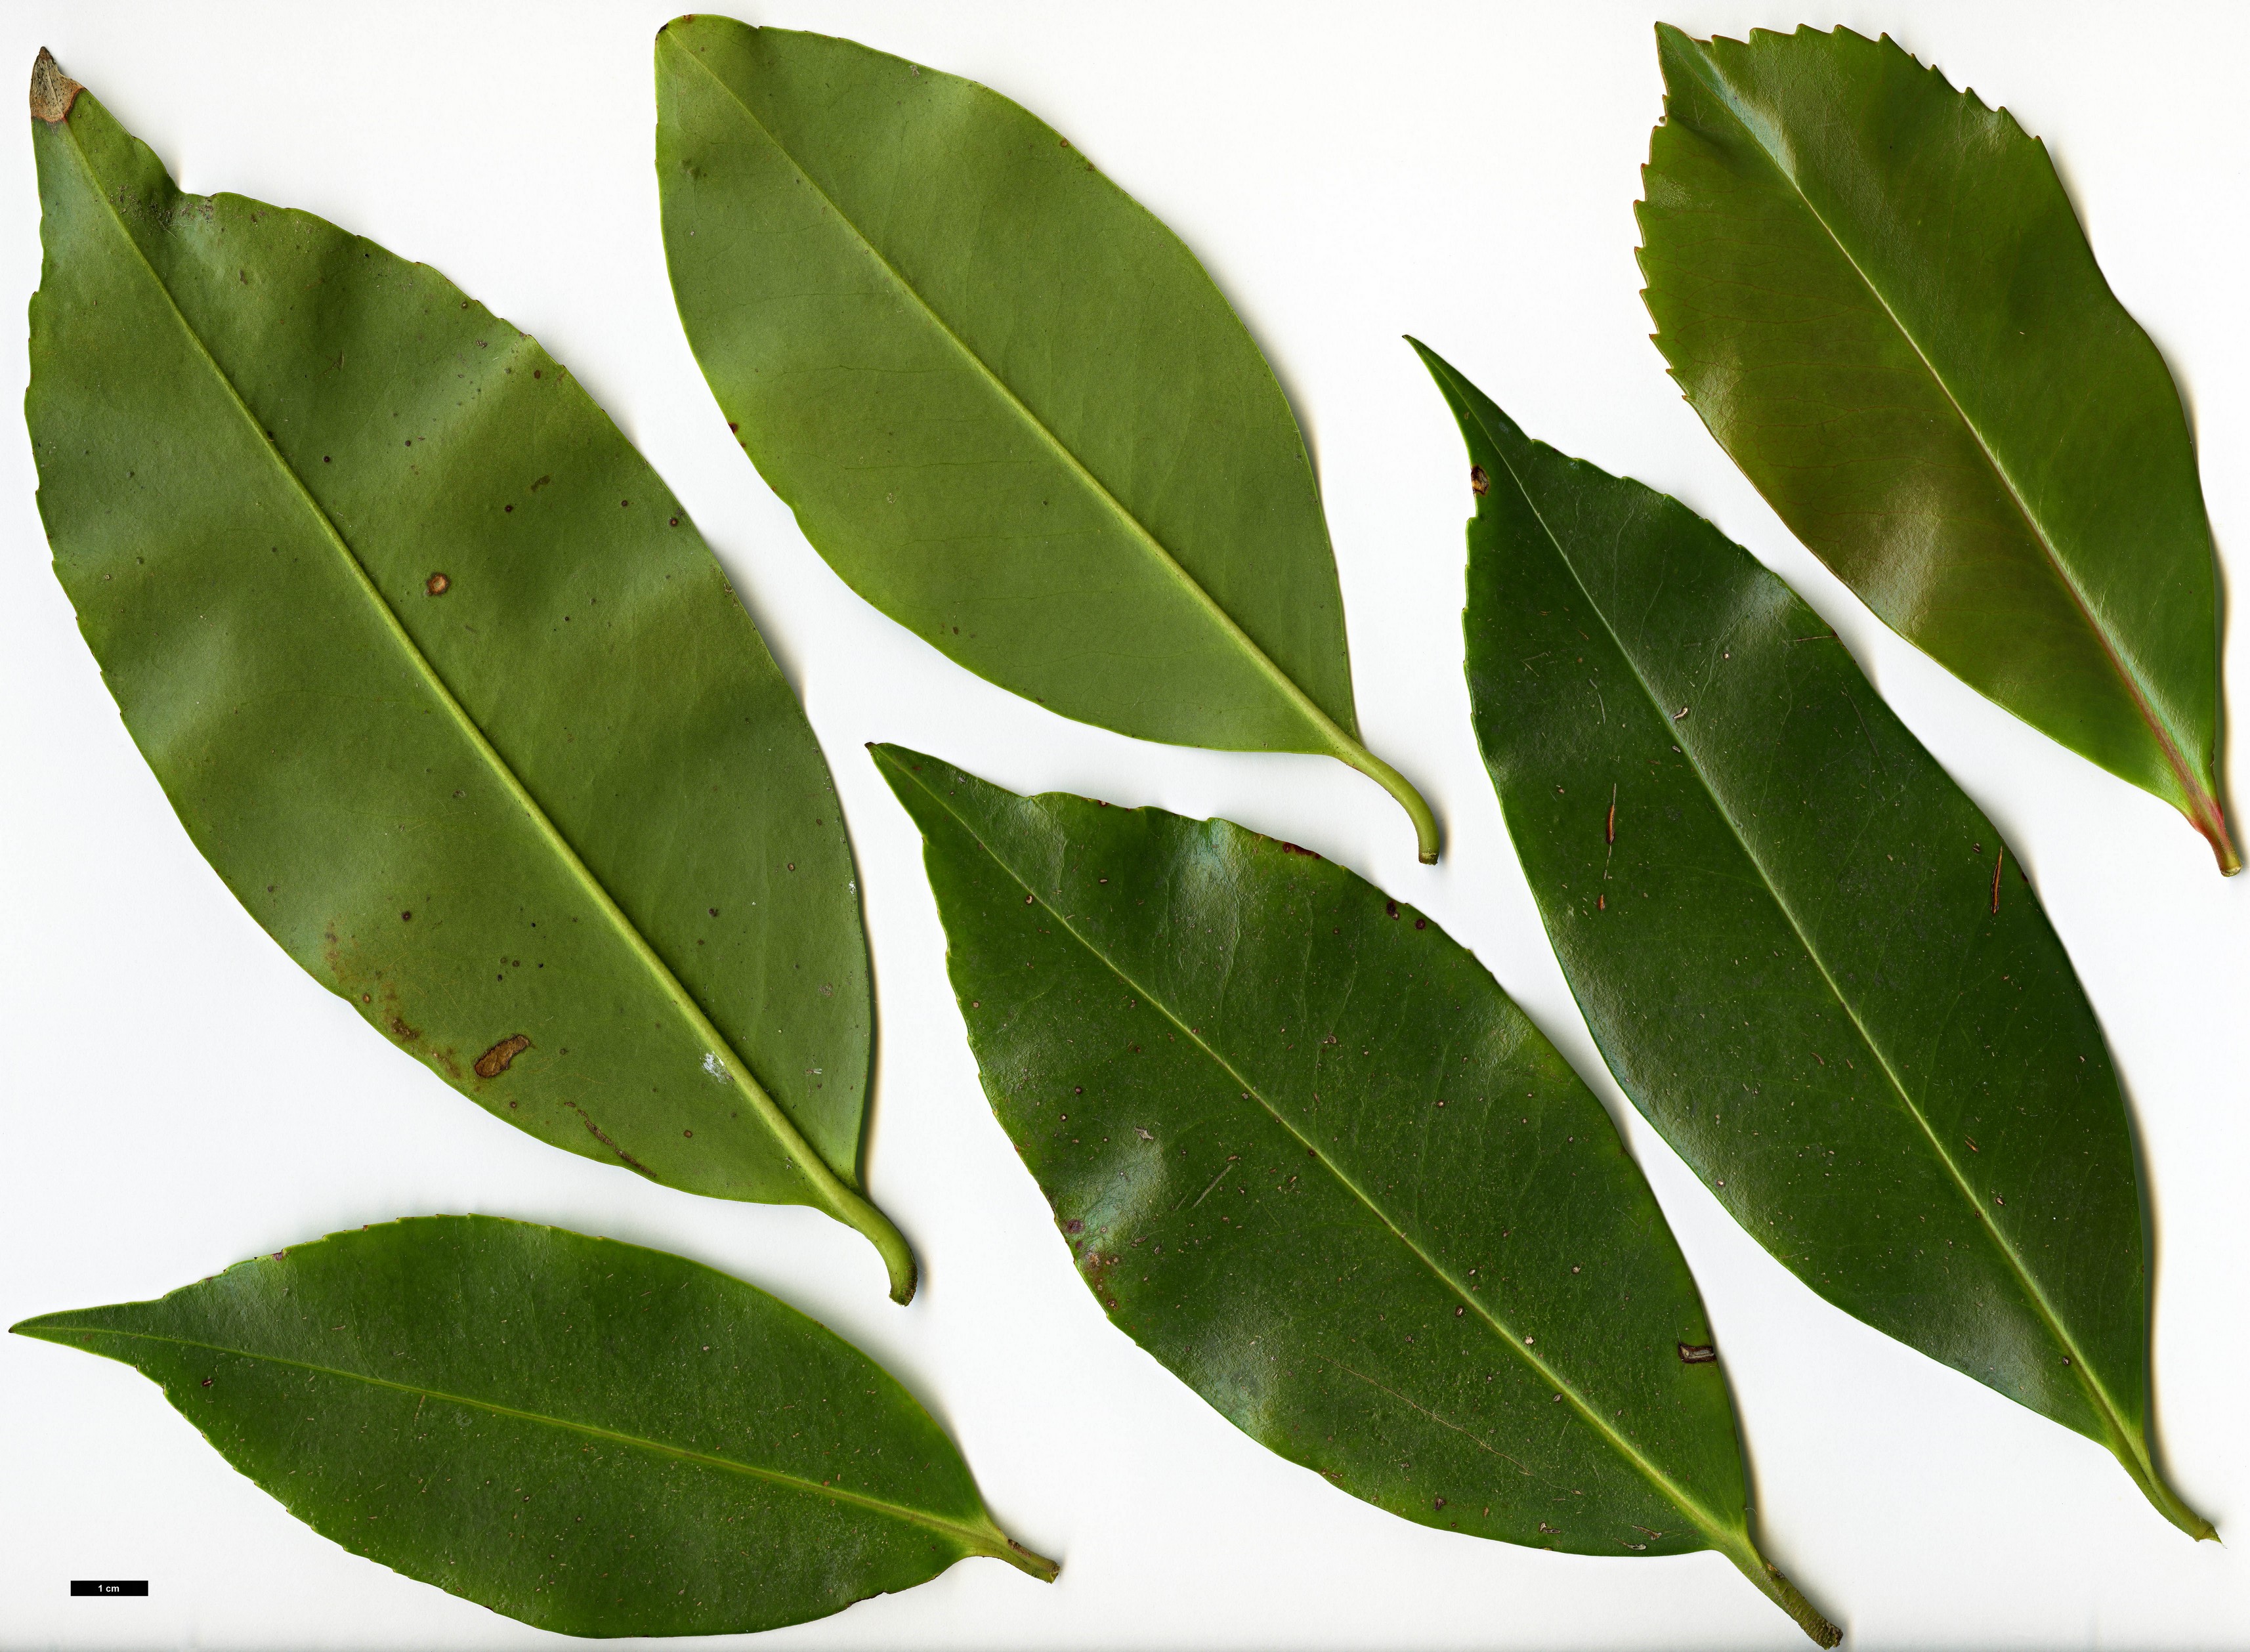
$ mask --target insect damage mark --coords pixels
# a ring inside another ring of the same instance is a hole
[[[82,86],[65,74],[50,52],[43,46],[37,54],[30,82],[29,100],[31,114],[54,127],[67,118]]]
[[[1480,466],[1472,465],[1470,471],[1470,480],[1473,493],[1480,498],[1488,493],[1489,482],[1487,473]]]
[[[1991,889],[1991,913],[1996,916],[1999,909],[2002,874],[2005,859],[2005,848],[2003,846],[1996,859]]]
[[[480,1078],[493,1079],[507,1071],[514,1059],[532,1044],[528,1036],[519,1033],[500,1040],[491,1047],[473,1062],[473,1070]]]
[[[420,1030],[410,1025],[400,1013],[393,1013],[389,1019],[389,1027],[393,1035],[403,1042],[410,1042],[418,1040],[421,1035]]]
[[[583,1108],[571,1103],[572,1110],[576,1112],[589,1131],[624,1165],[644,1176],[650,1175],[645,1167],[623,1149],[596,1123]],[[480,1072],[483,1065],[481,1061],[477,1064]]]
[[[1716,1362],[1715,1346],[1708,1344],[1690,1344],[1681,1341],[1676,1344],[1681,1363],[1692,1365]]]

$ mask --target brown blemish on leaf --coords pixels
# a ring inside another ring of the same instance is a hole
[[[37,54],[31,79],[29,97],[31,115],[56,126],[68,116],[82,86],[65,74],[50,52],[43,46]]]
[[[1470,472],[1470,480],[1474,494],[1482,497],[1487,493],[1489,485],[1487,475],[1480,466],[1472,465]]]
[[[1105,1256],[1097,1248],[1087,1252],[1085,1261],[1085,1276],[1089,1288],[1112,1310],[1116,1309],[1117,1303],[1109,1295],[1107,1279],[1122,1258],[1115,1253]]]
[[[645,1176],[649,1174],[645,1168],[624,1150],[603,1130],[599,1128],[583,1109],[573,1104],[573,1110],[577,1112],[587,1130],[626,1166]],[[481,1071],[482,1061],[478,1065]]]
[[[479,1057],[473,1065],[473,1070],[480,1078],[492,1079],[507,1071],[514,1060],[532,1044],[528,1036],[518,1033],[497,1042]]]
[[[402,1041],[412,1041],[419,1039],[421,1032],[406,1022],[402,1015],[394,1013],[390,1018],[389,1026],[393,1034]]]
[[[1707,1344],[1691,1344],[1681,1342],[1677,1344],[1679,1358],[1683,1364],[1698,1364],[1716,1362],[1715,1346]]]
[[[425,582],[425,591],[431,596],[443,596],[450,588],[451,583],[449,576],[441,571],[433,571]]]
[[[1284,852],[1289,854],[1319,861],[1323,858],[1316,853],[1294,843],[1284,840],[1279,845]]]

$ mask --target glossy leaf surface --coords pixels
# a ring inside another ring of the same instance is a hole
[[[2060,942],[1995,828],[1886,707],[1834,634],[1783,582],[1677,501],[1536,444],[1449,365],[1423,352],[1461,424],[1481,493],[1469,530],[1467,669],[1477,737],[1545,927],[1594,1038],[1621,1087],[1749,1232],[1817,1292],[1859,1318],[2109,1448],[2166,1517],[2198,1537],[2212,1531],[2164,1483],[2147,1441],[2149,1284],[2130,1127],[2101,1030]]]
[[[42,57],[54,121],[33,118],[46,258],[32,308],[28,416],[54,565],[131,733],[200,851],[289,955],[395,1043],[496,1116],[553,1144],[701,1194],[815,1205],[861,1228],[883,1248],[897,1290],[912,1289],[905,1243],[857,1192],[873,1023],[852,859],[826,765],[792,692],[680,504],[586,393],[544,349],[438,276],[314,217],[233,196],[182,195],[152,153]]]
[[[927,866],[949,941],[949,966],[990,1104],[1051,1204],[1087,1284],[1116,1324],[1254,1440],[1377,1506],[1425,1525],[1570,1552],[1620,1556],[1718,1548],[1825,1644],[1835,1632],[1757,1553],[1749,1536],[1741,1450],[1722,1365],[1694,1282],[1646,1185],[1597,1099],[1475,959],[1420,915],[1317,855],[1234,826],[1056,794],[1023,798],[927,757],[886,745],[876,759],[925,836]]]
[[[231,1463],[325,1537],[402,1573],[541,1628],[578,1635],[736,1634],[821,1617],[868,1595],[914,1586],[970,1555],[993,1556],[1048,1579],[1056,1567],[1012,1543],[993,1523],[956,1448],[920,1405],[881,1368],[815,1322],[750,1285],[680,1257],[556,1229],[483,1217],[423,1217],[341,1234],[248,1261],[157,1300],[44,1316],[13,1331],[123,1361],[148,1376]]]
[[[1714,434],[1795,532],[1888,624],[1980,691],[2085,757],[2182,809],[2231,874],[2240,863],[2221,807],[2216,770],[2219,684],[2214,550],[2179,392],[2156,347],[2109,289],[2046,149],[2011,117],[1952,87],[1894,44],[1840,30],[1701,41],[1660,26],[1667,119],[1653,133],[1639,216],[1647,300],[1671,372]]]
[[[1182,243],[1048,126],[987,88],[851,43],[704,16],[675,20],[657,36],[658,164],[667,259],[681,320],[705,375],[743,446],[825,559],[866,599],[972,671],[1063,715],[1142,737],[1205,747],[1332,754],[1378,779],[1413,813],[1425,860],[1435,859],[1435,827],[1421,798],[1359,744],[1339,586],[1316,487],[1300,430],[1267,363],[1213,283]]]

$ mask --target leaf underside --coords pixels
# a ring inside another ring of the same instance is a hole
[[[680,505],[579,385],[542,349],[442,278],[315,218],[238,197],[182,195],[155,156],[83,92],[59,123],[33,120],[45,258],[32,313],[28,416],[54,565],[130,732],[198,847],[260,924],[306,969],[393,1042],[497,1116],[555,1144],[701,1194],[816,1204],[879,1236],[898,1275],[905,1247],[857,1197],[873,1016],[852,860],[830,775],[800,707]]]
[[[1468,536],[1467,669],[1476,735],[1544,925],[1596,1041],[1623,1089],[1750,1233],[1817,1292],[1860,1319],[2109,1448],[2165,1515],[2199,1537],[2211,1531],[2162,1481],[2147,1441],[2148,1279],[2130,1127],[2102,1033],[2061,945],[1998,832],[1886,707],[1833,633],[1784,583],[1678,501],[1535,443],[1459,372],[1422,351],[1462,427],[1480,491]]]
[[[1409,808],[1435,855],[1426,805],[1358,743],[1340,586],[1302,435],[1268,364],[1186,246],[1052,128],[990,89],[845,41],[703,16],[673,21],[657,37],[658,164],[667,260],[681,321],[703,372],[740,441],[825,559],[860,596],[971,671],[1063,715],[1137,736],[1190,745],[1333,754],[1376,778]]]
[[[158,1300],[49,1315],[13,1330],[128,1363],[151,1379],[224,1456],[307,1524],[355,1553],[530,1624],[574,1635],[739,1634],[824,1616],[868,1595],[914,1586],[970,1555],[989,1555],[1049,1578],[1054,1567],[1012,1545],[993,1523],[956,1448],[920,1405],[882,1369],[818,1324],[751,1286],[675,1256],[542,1227],[481,1217],[423,1217],[341,1234],[246,1262]]]
[[[1748,1532],[1741,1450],[1722,1372],[1694,1282],[1646,1185],[1599,1103],[1473,957],[1419,915],[1320,857],[1232,826],[1059,795],[1018,798],[928,757],[884,745],[875,757],[925,837],[927,867],[949,942],[949,966],[990,1104],[1050,1203],[1087,1283],[1116,1324],[1253,1439],[1364,1500],[1422,1524],[1542,1547],[1616,1557],[1719,1548],[1817,1635],[1833,1632],[1757,1554]]]
[[[2108,287],[2046,151],[2004,110],[1992,111],[1895,45],[1842,30],[1699,41],[1660,24],[1667,120],[1653,131],[1639,216],[1647,301],[1671,373],[1713,433],[1797,535],[1890,626],[1976,688],[2068,747],[2183,811],[2230,874],[2240,867],[2218,788],[2219,663],[2213,548],[2184,410],[2161,354]]]

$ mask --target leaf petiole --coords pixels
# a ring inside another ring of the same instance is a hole
[[[1336,757],[1375,781],[1407,811],[1417,834],[1418,860],[1422,865],[1435,865],[1439,854],[1439,832],[1432,810],[1418,791],[1398,771],[1357,742],[1337,731]]]

